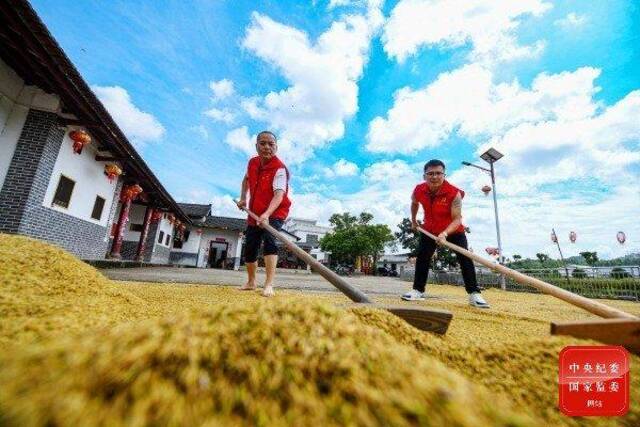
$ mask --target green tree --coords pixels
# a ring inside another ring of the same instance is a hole
[[[374,216],[367,212],[363,212],[358,216],[353,216],[348,213],[338,214],[334,214],[330,219],[330,223],[334,226],[334,230],[323,237],[320,241],[320,245],[323,251],[331,251],[333,260],[340,263],[354,263],[357,256],[371,256],[376,264],[380,253],[384,250],[385,245],[393,241],[394,237],[387,225],[377,224],[370,224]]]
[[[357,222],[358,218],[346,212],[341,214],[334,214],[330,217],[329,221],[333,226],[335,231],[340,231],[344,229],[348,229],[354,226]]]
[[[518,254],[514,254],[513,256],[513,260],[516,262],[521,260],[522,258],[522,256]]]
[[[580,255],[584,258],[586,263],[590,266],[591,266],[595,265],[598,261],[599,260],[597,254],[597,252],[581,252]]]
[[[420,237],[418,233],[412,230],[410,218],[403,218],[402,222],[397,226],[399,231],[393,234],[402,247],[408,250],[412,256],[416,256]]]
[[[549,260],[549,256],[547,254],[541,253],[537,253],[536,256],[541,264],[544,264],[546,260],[547,261]]]
[[[457,261],[457,257],[455,252],[443,246],[438,246],[434,255],[432,259],[434,269],[452,268],[458,265]]]

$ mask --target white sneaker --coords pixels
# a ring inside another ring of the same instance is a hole
[[[469,305],[479,308],[490,308],[490,306],[484,299],[480,293],[476,292],[469,295]]]
[[[417,291],[419,290],[412,289],[412,290],[406,293],[400,297],[404,300],[409,301],[418,301],[425,300],[425,296],[424,293]]]

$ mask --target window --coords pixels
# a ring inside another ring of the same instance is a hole
[[[143,231],[143,224],[139,224],[131,223],[130,226],[130,231],[141,232]]]
[[[105,199],[99,196],[96,196],[91,216],[92,219],[100,220],[103,210],[105,203]]]
[[[53,205],[59,206],[64,208],[68,208],[71,197],[75,183],[74,181],[62,175],[61,174],[54,196],[52,204]]]
[[[159,244],[162,244],[164,236],[164,232],[162,231],[160,231],[158,241]]]
[[[183,240],[184,242],[188,241],[190,233],[190,230],[185,230],[184,233],[184,240]]]
[[[165,244],[166,246],[170,246],[170,237],[171,237],[168,233],[166,236],[166,240]]]

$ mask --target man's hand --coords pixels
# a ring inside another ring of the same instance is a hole
[[[269,215],[265,213],[263,213],[256,221],[258,226],[263,227],[264,225],[269,223]]]
[[[411,222],[411,227],[413,231],[418,231],[419,224],[417,220],[416,219],[412,219]]]
[[[444,241],[446,241],[448,234],[444,231],[438,235],[437,238],[436,242],[438,245],[442,245]]]
[[[246,207],[246,201],[245,199],[241,199],[237,201],[237,205],[240,210],[244,210]]]

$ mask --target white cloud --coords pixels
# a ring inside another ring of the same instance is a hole
[[[483,0],[472,1],[462,0],[400,0],[393,10],[384,28],[383,40],[385,53],[401,62],[418,51],[422,46],[432,46],[455,48],[471,44],[471,60],[487,63],[494,63],[507,60],[537,56],[544,47],[544,43],[540,41],[530,46],[518,45],[515,34],[520,19],[528,15],[539,16],[551,8],[551,4],[540,0],[521,0],[517,1]]]
[[[290,163],[301,162],[311,155],[314,150],[342,137],[344,133],[345,121],[357,112],[358,82],[366,62],[371,38],[383,21],[379,8],[370,5],[366,15],[357,14],[347,15],[336,21],[313,43],[307,34],[295,28],[281,24],[262,14],[254,13],[243,42],[244,47],[277,69],[291,85],[279,92],[270,92],[266,96],[245,98],[241,104],[252,119],[267,123],[268,127],[278,132],[281,139],[280,147],[283,157]],[[380,2],[371,2],[374,6]]]
[[[534,123],[552,121],[574,121],[592,117],[600,106],[593,99],[593,95],[600,89],[593,84],[601,71],[588,67],[583,67],[571,73],[567,72],[551,75],[542,72],[534,80],[530,89],[523,88],[517,81],[495,84],[490,70],[478,64],[470,64],[451,72],[440,74],[435,81],[422,89],[414,91],[405,87],[396,92],[393,107],[389,110],[386,118],[377,117],[370,123],[367,147],[370,151],[412,153],[425,148],[438,146],[455,132],[469,138],[475,138],[499,135],[522,123]]]
[[[247,126],[242,126],[242,127],[234,129],[228,132],[225,138],[225,143],[231,147],[240,151],[244,152],[248,157],[252,157],[256,154],[255,143],[255,137],[250,137]]]
[[[235,91],[233,82],[227,79],[223,79],[218,81],[212,81],[208,84],[213,93],[213,97],[214,101],[218,101],[229,97],[233,95]]]
[[[165,132],[165,128],[152,114],[142,111],[134,105],[128,92],[123,88],[119,86],[92,86],[92,89],[116,122],[125,134],[138,149],[146,143],[152,142],[161,139]]]
[[[204,112],[205,115],[213,119],[213,120],[230,124],[235,120],[234,114],[227,109],[212,108]]]
[[[564,18],[554,21],[555,25],[560,27],[565,30],[575,29],[583,26],[587,21],[587,17],[583,15],[579,15],[573,12],[567,14]]]
[[[330,0],[329,3],[328,8],[331,9],[339,7],[346,6],[354,2],[352,1],[354,0]]]
[[[615,191],[605,194],[596,200],[584,194],[568,194],[533,191],[507,195],[503,190],[508,186],[499,167],[498,172],[498,192],[501,233],[504,253],[510,258],[514,253],[535,258],[535,253],[542,252],[557,258],[557,250],[548,237],[553,226],[557,231],[566,257],[576,255],[582,251],[597,250],[601,258],[617,257],[628,253],[640,251],[640,225],[629,222],[629,212],[640,212],[640,190],[630,176],[626,176],[627,184],[617,186]],[[328,197],[318,193],[292,194],[292,215],[315,219],[326,224],[332,214],[344,212],[355,214],[365,211],[373,213],[375,222],[386,224],[395,232],[402,218],[410,216],[410,196],[416,184],[422,182],[421,173],[422,164],[411,164],[397,160],[390,162],[379,162],[364,170],[364,174],[370,178],[366,187],[356,193],[346,194],[333,193]],[[497,246],[492,195],[486,196],[480,190],[482,185],[489,183],[489,178],[472,169],[464,169],[456,172],[447,179],[467,192],[463,202],[463,223],[470,227],[469,242],[476,252],[484,255],[484,247]],[[615,239],[616,232],[622,230],[626,232],[628,241],[624,246],[619,245]],[[579,234],[576,244],[569,244],[568,233],[573,230]],[[419,219],[424,214],[420,210]]]
[[[191,127],[190,130],[196,133],[202,137],[203,139],[207,140],[209,136],[208,132],[205,126],[201,124],[201,125]]]
[[[332,178],[336,176],[342,177],[358,175],[359,169],[357,165],[344,159],[340,159],[330,168],[324,168],[325,176]]]
[[[242,211],[240,211],[234,201],[232,196],[228,195],[218,195],[209,197],[208,199],[212,204],[212,215],[217,216],[223,216],[239,218],[245,218],[246,214]]]

